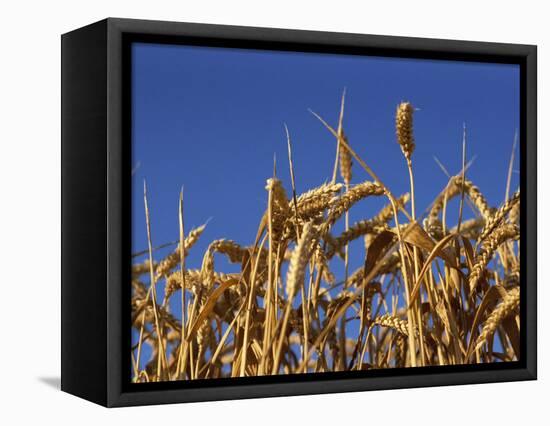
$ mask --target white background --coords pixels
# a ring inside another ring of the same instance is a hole
[[[550,99],[546,82],[550,74],[548,16],[543,1],[380,1],[313,1],[284,0],[168,1],[159,0],[103,1],[4,1],[0,4],[0,145],[0,269],[0,314],[1,324],[0,355],[0,423],[7,425],[35,422],[90,425],[125,424],[278,424],[423,424],[516,424],[530,420],[543,425],[550,407],[547,357],[549,337],[547,304],[549,275],[544,263],[548,252],[544,242],[550,235],[545,215],[548,211],[548,197],[544,192],[550,185],[548,125]],[[109,16],[379,34],[538,44],[539,49],[539,259],[539,381],[532,382],[236,401],[107,410],[59,391],[60,359],[60,34]]]

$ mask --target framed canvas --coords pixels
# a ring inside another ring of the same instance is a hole
[[[62,35],[62,390],[106,406],[121,406],[536,379],[536,46],[133,20],[111,18]]]

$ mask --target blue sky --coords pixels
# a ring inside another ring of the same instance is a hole
[[[519,125],[519,67],[514,65],[404,59],[147,44],[136,43],[132,49],[132,162],[134,166],[132,212],[132,251],[146,250],[147,242],[143,201],[143,179],[147,181],[150,206],[153,246],[178,239],[178,192],[185,185],[185,219],[187,231],[211,219],[199,243],[191,252],[187,262],[188,267],[198,268],[209,241],[220,238],[232,239],[242,244],[252,244],[267,201],[265,182],[272,174],[274,152],[277,158],[277,175],[291,193],[283,122],[291,132],[298,194],[330,179],[334,160],[335,142],[332,136],[308,110],[313,109],[335,127],[343,88],[347,89],[344,128],[352,146],[396,195],[408,191],[409,185],[406,165],[395,137],[395,108],[400,101],[410,101],[418,110],[414,116],[416,147],[413,157],[417,196],[417,214],[422,213],[448,180],[434,160],[435,155],[453,175],[461,169],[463,122],[467,127],[467,158],[477,157],[466,176],[479,186],[493,206],[503,202],[509,161],[515,132]],[[352,210],[351,220],[363,218],[377,211],[386,200],[372,200]],[[354,164],[354,184],[369,178],[364,171]],[[512,190],[518,187],[519,174],[513,173]],[[516,151],[515,171],[519,168],[519,155]]]

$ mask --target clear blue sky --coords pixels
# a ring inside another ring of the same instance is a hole
[[[453,175],[460,170],[463,122],[468,127],[467,157],[478,157],[466,176],[477,184],[493,206],[500,204],[504,198],[506,178],[514,134],[519,125],[519,67],[512,65],[420,60],[146,44],[134,44],[132,52],[133,137],[132,162],[139,165],[133,177],[133,252],[147,248],[143,198],[143,179],[148,184],[153,246],[178,239],[178,196],[181,185],[185,185],[185,218],[187,231],[211,218],[206,231],[187,259],[188,268],[199,268],[202,255],[209,242],[219,238],[229,238],[243,244],[252,244],[267,201],[265,182],[272,174],[274,152],[277,157],[278,175],[290,193],[284,122],[288,125],[292,136],[297,189],[299,193],[330,179],[335,153],[334,138],[307,109],[315,110],[335,127],[343,88],[348,88],[344,126],[351,145],[397,195],[409,190],[406,165],[395,137],[394,113],[398,102],[409,101],[420,110],[415,113],[416,149],[413,156],[417,193],[417,212],[422,213],[448,181],[432,157],[437,156]],[[378,210],[383,204],[382,200],[364,202],[352,211],[351,220],[362,218]],[[358,183],[369,177],[355,164],[353,182]],[[512,189],[518,188],[519,175],[515,172]],[[519,169],[518,153],[514,169]]]

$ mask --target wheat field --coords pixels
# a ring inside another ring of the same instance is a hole
[[[432,202],[426,211],[416,211],[414,164],[415,141],[413,128],[414,106],[403,101],[395,111],[396,142],[403,153],[403,162],[394,166],[408,169],[410,191],[397,196],[377,177],[375,158],[368,164],[357,155],[344,130],[344,95],[337,125],[333,127],[313,112],[334,139],[335,157],[332,179],[297,195],[294,174],[300,175],[292,160],[292,140],[287,129],[288,168],[283,175],[291,177],[286,187],[275,171],[266,171],[265,208],[251,246],[227,239],[212,240],[202,257],[202,264],[191,265],[185,260],[207,225],[188,230],[185,226],[185,211],[194,207],[184,204],[184,193],[180,193],[178,210],[174,210],[174,239],[179,241],[168,256],[157,258],[157,248],[152,245],[150,217],[156,210],[149,204],[144,185],[144,204],[149,245],[146,260],[132,263],[132,327],[139,337],[131,346],[133,382],[146,382],[310,373],[501,362],[519,360],[520,333],[519,310],[519,217],[520,193],[511,193],[508,179],[506,202],[499,206],[490,206],[480,189],[468,179],[468,165],[463,154],[461,173],[449,177],[447,185],[431,196]],[[349,212],[374,198],[384,201],[385,205],[376,215],[351,223]],[[218,258],[238,266],[239,272],[223,272]],[[360,250],[361,265],[350,265],[351,250]],[[178,298],[181,311],[170,311],[170,300]],[[450,216],[459,218],[455,223],[447,223]]]

